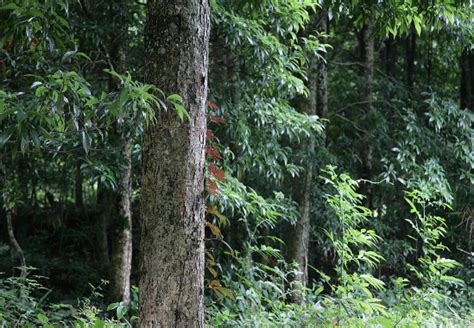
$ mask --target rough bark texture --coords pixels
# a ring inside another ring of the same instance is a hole
[[[373,103],[373,88],[374,66],[374,49],[373,26],[372,22],[367,22],[362,29],[359,44],[361,55],[362,81],[360,89],[361,95],[361,101],[363,102],[366,109],[365,114],[369,113],[372,109]],[[365,136],[363,136],[364,140],[363,148],[361,150],[361,158],[362,162],[360,175],[362,179],[370,180],[372,175],[372,151],[370,144],[368,133],[371,127],[364,123]],[[364,205],[369,208],[373,208],[373,191],[372,185],[368,182],[364,182],[361,186],[361,193],[365,196]],[[366,118],[363,122],[367,122]]]
[[[461,59],[461,75],[460,98],[460,103],[462,109],[467,108],[474,111],[474,51],[468,50],[470,49],[466,49],[462,52]]]
[[[204,283],[204,154],[206,124],[208,49],[210,26],[208,0],[180,0],[174,1],[156,0],[148,2],[148,13],[145,36],[145,53],[146,81],[157,85],[167,94],[176,93],[182,96],[184,105],[190,116],[189,120],[181,121],[171,109],[157,112],[157,123],[147,128],[144,134],[143,153],[140,265],[140,327],[204,327],[204,307],[203,303]]]

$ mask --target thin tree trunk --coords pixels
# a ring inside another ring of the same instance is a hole
[[[310,158],[305,165],[305,172],[301,175],[301,180],[298,184],[302,189],[296,199],[299,205],[299,216],[295,225],[290,234],[288,242],[288,255],[289,259],[297,264],[297,268],[298,272],[293,277],[291,285],[293,292],[291,297],[293,302],[298,303],[302,303],[302,289],[308,285],[308,253],[310,234],[311,200],[311,192],[313,177],[313,166],[312,161]],[[310,141],[307,145],[308,148],[314,148],[314,137],[310,137]]]
[[[415,70],[416,43],[416,32],[413,25],[410,30],[409,34],[406,39],[405,46],[406,53],[405,55],[406,77],[406,82],[410,97],[412,97],[413,94]]]
[[[132,260],[132,212],[131,208],[132,198],[132,160],[133,132],[124,130],[119,127],[116,130],[111,132],[112,138],[116,139],[125,163],[123,168],[120,173],[118,184],[118,192],[115,198],[117,202],[118,216],[113,219],[113,234],[111,252],[110,285],[109,292],[109,296],[112,302],[116,302],[120,300],[124,306],[128,307],[131,301],[130,292],[130,283]],[[127,5],[126,1],[120,0],[120,6],[112,6],[112,10],[118,10],[116,21],[118,26],[113,43],[114,52],[112,59],[117,71],[123,74],[126,70],[126,64],[128,48],[128,28]],[[114,86],[115,89],[120,86]]]
[[[12,210],[7,209],[6,213],[7,221],[7,226],[11,250],[12,260],[13,264],[17,260],[19,260],[20,268],[20,272],[21,277],[27,277],[26,264],[26,260],[22,249],[17,241],[15,237],[13,224],[12,221]]]
[[[299,215],[296,223],[289,235],[288,242],[288,255],[289,259],[297,264],[298,268],[298,272],[293,276],[291,285],[293,292],[291,297],[293,302],[298,303],[302,303],[302,289],[308,285],[308,258],[309,250],[311,206],[311,194],[313,178],[313,165],[315,145],[315,138],[312,134],[307,141],[302,143],[300,147],[305,156],[303,160],[304,172],[295,182],[296,188],[295,195],[295,199],[299,205]],[[303,112],[309,115],[315,115],[317,111],[316,106],[316,99],[319,91],[318,86],[318,81],[321,77],[321,71],[318,67],[317,60],[313,54],[308,54],[309,61],[308,76],[308,84],[309,94],[308,98],[300,100],[300,105]],[[316,17],[313,17],[313,21],[308,27],[309,32],[315,26],[314,21]],[[323,102],[328,100],[323,98]]]
[[[77,161],[76,166],[75,189],[74,187],[75,195],[75,205],[77,209],[83,209],[83,204],[84,206],[83,199],[83,176],[80,168],[81,164],[80,161]]]
[[[395,38],[390,34],[385,41],[385,49],[383,59],[385,66],[385,73],[387,76],[388,80],[392,82],[388,84],[384,93],[384,96],[387,101],[389,101],[393,98],[394,94],[394,89],[392,85],[395,79],[396,65],[397,48],[396,47],[397,43]]]
[[[146,81],[157,85],[167,94],[177,93],[182,96],[184,105],[190,117],[182,122],[172,110],[157,112],[157,123],[145,129],[143,143],[140,264],[140,310],[139,321],[140,327],[204,327],[204,172],[207,93],[208,50],[210,26],[208,0],[179,0],[171,2],[163,0],[148,1],[148,13],[145,34],[145,53]]]
[[[132,144],[131,140],[123,140],[122,153],[126,163],[124,170],[121,174],[119,184],[119,216],[115,219],[114,226],[114,241],[112,247],[111,262],[110,285],[109,295],[112,301],[116,301],[120,300],[124,306],[128,307],[131,301],[130,288],[130,282],[132,258],[132,214],[131,209],[132,187],[131,183],[132,167],[132,161],[131,154]]]
[[[97,258],[100,266],[103,273],[106,273],[109,267],[110,261],[109,251],[108,234],[109,218],[114,214],[110,214],[115,212],[114,208],[114,204],[112,194],[101,182],[98,186],[97,197],[97,201],[99,213],[98,219],[97,236]]]
[[[327,62],[323,60],[319,60],[317,67],[317,85],[316,106],[317,114],[323,119],[328,119],[328,103],[327,80]],[[328,32],[328,20],[327,9],[323,9],[320,14],[320,18],[318,28],[319,32],[327,34]],[[321,43],[327,43],[327,38],[325,37],[321,39]],[[324,135],[324,139],[326,136],[326,131],[323,131]],[[326,121],[324,121],[324,125],[326,126]]]
[[[374,49],[373,26],[373,22],[366,22],[361,32],[360,45],[362,74],[362,82],[360,87],[361,93],[361,100],[366,106],[365,114],[369,113],[372,109],[373,105],[373,89],[374,67]],[[369,137],[370,126],[363,126],[366,132],[363,138],[363,145],[361,151],[361,158],[362,162],[360,175],[363,180],[370,180],[372,176],[372,149],[370,145],[370,135]],[[369,182],[364,181],[361,186],[361,193],[365,196],[364,205],[369,208],[373,208],[373,190],[372,186]],[[362,121],[367,122],[367,118]]]
[[[462,109],[467,108],[474,111],[474,52],[468,49],[464,49],[462,53],[461,58],[461,75],[460,98],[460,104]]]
[[[241,104],[242,96],[242,91],[240,85],[240,66],[238,57],[231,54],[227,53],[226,58],[227,78],[230,83],[229,95],[232,105],[236,112]],[[251,254],[246,246],[248,243],[248,234],[246,224],[244,221],[237,221],[237,220],[230,223],[227,229],[230,234],[224,235],[229,237],[228,241],[232,248],[241,250],[243,256],[250,258]],[[236,158],[240,158],[242,155],[242,147],[237,143],[233,143],[230,148],[236,156]],[[242,182],[244,178],[243,172],[237,172],[238,177]]]
[[[394,77],[395,73],[396,59],[396,39],[391,35],[389,35],[385,41],[385,54],[384,58],[385,64],[385,73],[386,73],[388,77]]]

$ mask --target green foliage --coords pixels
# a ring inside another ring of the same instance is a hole
[[[446,230],[446,222],[444,218],[426,213],[433,204],[428,195],[416,190],[408,193],[405,199],[410,207],[410,212],[415,215],[416,220],[408,220],[418,237],[411,237],[422,245],[416,248],[421,248],[421,256],[417,255],[418,267],[409,264],[410,270],[414,273],[424,287],[435,288],[447,283],[464,284],[463,280],[451,276],[446,273],[461,265],[454,260],[443,258],[440,253],[448,250],[446,246],[442,244],[441,238],[445,236]]]
[[[131,322],[136,321],[136,317],[131,317],[129,321],[126,315],[127,309],[118,303],[111,304],[107,307],[107,311],[115,310],[116,314],[116,319],[109,319],[104,316],[104,311],[101,304],[97,302],[103,297],[100,290],[107,282],[102,282],[100,286],[95,287],[91,285],[92,290],[89,297],[80,299],[75,308],[72,304],[56,303],[52,303],[47,300],[51,291],[40,283],[45,277],[31,274],[27,277],[10,277],[6,278],[2,277],[0,281],[0,325],[8,327],[36,327],[40,326],[45,328],[60,327],[133,327]],[[27,268],[31,271],[34,268]]]
[[[474,28],[471,4],[467,1],[407,1],[213,0],[211,13],[210,64],[209,81],[211,105],[207,145],[219,154],[212,158],[224,180],[207,171],[207,178],[217,186],[207,197],[206,238],[207,270],[206,307],[209,326],[233,327],[404,327],[473,326],[472,251],[473,119],[472,108],[460,108],[458,93],[466,92],[469,69],[458,66],[461,58],[471,60]],[[119,303],[103,304],[101,286],[89,296],[88,282],[95,284],[102,280],[97,248],[98,218],[104,213],[96,198],[104,189],[119,191],[118,183],[125,166],[122,146],[124,140],[132,142],[132,205],[134,221],[139,215],[141,135],[146,126],[155,122],[157,110],[174,110],[185,125],[189,117],[180,95],[164,95],[157,86],[142,83],[146,5],[139,1],[0,0],[0,178],[1,208],[14,212],[13,229],[30,265],[38,267],[47,280],[39,276],[2,278],[0,282],[0,321],[3,326],[127,327],[137,325],[138,291],[134,286],[130,310]],[[310,284],[302,290],[302,304],[292,303],[292,280],[298,268],[285,262],[288,228],[299,220],[300,180],[311,160],[314,176],[325,175],[311,182]],[[314,81],[319,93],[325,84],[318,72],[321,67],[327,67],[328,117],[323,119],[303,112],[306,102],[322,100],[309,92]],[[372,81],[367,81],[363,28],[373,23],[374,60]],[[0,239],[0,270],[7,271],[11,266],[6,233]],[[361,205],[367,180],[384,180],[371,185],[370,210]],[[370,84],[372,103],[361,100],[361,90]],[[83,191],[83,207],[75,206],[74,191]],[[316,139],[316,152],[305,148],[309,139]],[[351,174],[338,174],[329,162]],[[318,31],[324,21],[330,35]],[[414,85],[406,85],[411,73]],[[137,279],[134,261],[132,278]]]
[[[374,312],[385,313],[384,306],[380,304],[380,300],[374,297],[370,289],[380,292],[384,289],[385,283],[368,273],[360,274],[356,272],[350,274],[348,271],[352,263],[357,268],[367,271],[375,268],[382,258],[378,253],[372,250],[381,239],[373,230],[362,228],[362,226],[371,214],[370,210],[360,205],[363,197],[355,191],[359,184],[346,174],[339,175],[335,171],[335,167],[329,166],[324,172],[328,177],[323,177],[324,181],[334,187],[335,194],[326,195],[328,204],[335,212],[338,219],[340,232],[336,233],[327,231],[328,236],[334,246],[338,259],[337,271],[340,285],[332,287],[336,297],[342,304],[348,315],[353,316],[363,312],[370,315]]]
[[[412,327],[437,325],[450,326],[468,326],[474,317],[468,300],[474,291],[462,284],[449,285],[459,280],[440,279],[447,269],[452,269],[452,262],[446,261],[431,260],[427,257],[439,258],[437,252],[445,247],[438,241],[442,228],[442,221],[422,216],[424,222],[419,230],[426,242],[424,248],[427,255],[416,273],[423,281],[423,288],[410,288],[408,279],[400,277],[392,279],[388,286],[370,273],[382,258],[373,249],[380,238],[372,231],[362,228],[367,222],[370,211],[359,204],[363,197],[355,191],[359,184],[346,174],[337,174],[334,167],[328,166],[325,171],[324,181],[333,188],[332,192],[327,194],[327,203],[336,212],[339,223],[337,231],[328,232],[338,255],[338,268],[339,278],[334,282],[324,273],[318,272],[323,280],[312,288],[303,291],[304,300],[301,304],[289,303],[288,300],[292,292],[289,279],[296,269],[280,259],[270,265],[253,260],[249,257],[236,253],[234,257],[235,263],[223,278],[227,287],[233,291],[235,297],[210,301],[207,308],[210,312],[209,325],[234,327],[249,326],[267,327],[292,326],[325,327],[331,326],[354,327],[391,327],[395,326]],[[428,205],[426,196],[419,192],[407,193],[416,203],[424,206]],[[414,203],[410,200],[414,214],[420,215]],[[325,288],[322,282],[331,288],[324,293]]]

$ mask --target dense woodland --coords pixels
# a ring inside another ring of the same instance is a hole
[[[133,0],[0,0],[0,327],[472,327],[474,323],[474,210],[473,206],[474,160],[474,11],[470,1],[454,0],[332,0]]]

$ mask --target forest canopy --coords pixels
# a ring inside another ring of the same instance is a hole
[[[115,0],[0,0],[0,322],[2,327],[470,327],[474,325],[474,252],[473,247],[474,217],[474,10],[471,0],[353,0],[349,1],[305,0]]]

